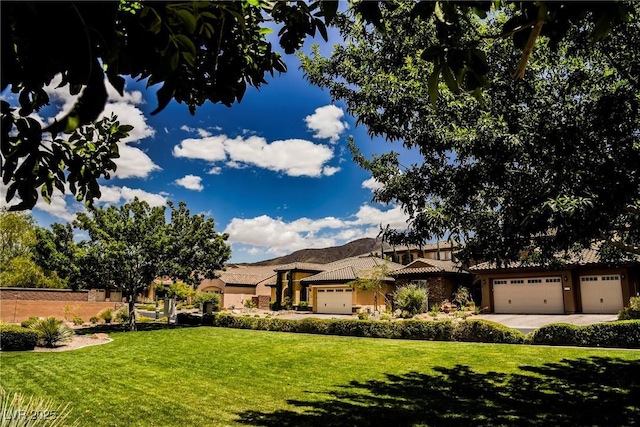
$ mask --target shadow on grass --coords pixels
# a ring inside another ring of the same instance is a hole
[[[100,324],[73,329],[76,335],[90,335],[96,333],[125,332],[129,331],[129,327],[128,323],[124,324],[114,323],[109,324]],[[147,323],[136,323],[137,331],[149,331],[156,330],[173,329],[189,327],[192,326],[151,322]]]
[[[628,426],[640,423],[640,361],[628,361],[609,358],[594,357],[587,359],[566,360],[537,367],[528,366],[520,368],[522,373],[509,374],[473,372],[469,367],[459,365],[454,368],[435,368],[437,375],[412,372],[402,375],[388,375],[385,381],[353,382],[329,393],[328,400],[320,401],[290,400],[286,402],[301,411],[281,410],[271,413],[248,411],[239,415],[239,423],[261,426],[370,426],[459,425],[576,426],[596,425],[609,426]]]

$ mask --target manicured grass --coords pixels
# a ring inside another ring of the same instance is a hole
[[[208,426],[231,425],[294,426],[388,425],[393,426],[428,425],[630,425],[640,418],[640,352],[632,351],[392,340],[324,336],[204,327],[112,334],[113,343],[61,353],[5,353],[0,356],[1,384],[5,389],[72,403],[72,418],[78,417],[82,426]]]

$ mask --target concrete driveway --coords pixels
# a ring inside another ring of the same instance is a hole
[[[500,323],[512,328],[517,329],[524,333],[528,333],[542,326],[555,323],[567,323],[580,326],[613,321],[617,320],[617,314],[581,314],[559,315],[540,315],[492,314],[481,314],[472,317],[476,319],[484,319]]]
[[[474,319],[484,319],[496,322],[518,330],[526,334],[545,325],[556,323],[567,323],[581,326],[590,324],[614,321],[618,318],[616,314],[584,314],[562,315],[527,315],[505,314],[484,314],[471,316]],[[350,315],[330,314],[318,314],[317,313],[289,313],[278,316],[279,318],[288,319],[302,319],[311,317],[322,319],[357,319],[357,316]]]

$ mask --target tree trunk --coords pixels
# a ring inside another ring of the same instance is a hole
[[[135,317],[135,299],[132,291],[129,296],[129,301],[128,305],[129,309],[129,331],[135,331],[137,330],[136,326]]]

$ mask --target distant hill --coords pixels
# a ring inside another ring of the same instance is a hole
[[[380,241],[373,238],[363,238],[348,243],[344,245],[320,249],[303,249],[284,256],[272,259],[249,264],[246,265],[259,266],[281,265],[296,262],[327,263],[354,256],[362,255],[380,251]]]

